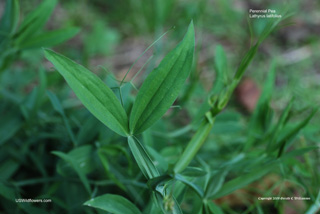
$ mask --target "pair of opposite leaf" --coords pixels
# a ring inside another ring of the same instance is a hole
[[[74,92],[88,110],[98,119],[108,127],[117,133],[123,136],[128,136],[141,133],[147,129],[163,116],[173,103],[177,97],[190,72],[192,64],[194,51],[195,39],[193,22],[191,22],[185,35],[183,40],[171,51],[166,55],[157,68],[152,71],[148,76],[141,87],[131,110],[130,119],[114,93],[101,79],[84,67],[65,57],[51,50],[45,49],[45,56],[55,67],[58,71],[65,79]]]

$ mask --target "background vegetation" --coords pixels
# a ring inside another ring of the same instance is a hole
[[[318,108],[320,101],[320,61],[320,1],[289,1],[291,2],[262,0],[239,1],[233,0],[200,1],[184,0],[164,0],[144,1],[136,0],[44,1],[36,0],[20,1],[20,8],[14,7],[16,1],[0,1],[0,14],[6,14],[11,3],[11,12],[21,16],[2,16],[0,35],[0,192],[2,213],[105,213],[105,211],[82,205],[90,199],[108,193],[124,196],[145,213],[158,213],[152,206],[152,198],[147,184],[128,147],[127,140],[107,128],[85,109],[62,77],[44,57],[42,47],[49,47],[85,66],[99,76],[119,97],[118,84],[135,61],[152,42],[157,41],[134,65],[124,81],[133,83],[122,88],[125,107],[129,110],[137,93],[132,86],[139,88],[146,77],[168,52],[181,40],[191,20],[195,21],[196,49],[191,74],[177,100],[164,117],[139,137],[150,153],[156,166],[163,171],[173,166],[197,129],[196,123],[202,104],[207,102],[208,96],[217,92],[219,86],[228,85],[246,53],[262,33],[267,23],[265,19],[258,20],[248,19],[248,9],[276,8],[279,13],[289,12],[292,16],[284,21],[262,44],[225,110],[218,115],[208,138],[191,165],[195,167],[184,173],[186,180],[199,186],[206,186],[209,198],[204,206],[194,188],[179,181],[169,184],[170,190],[177,199],[184,213],[317,213],[320,201],[320,156],[318,146],[320,138],[320,117],[316,112],[311,120],[313,108]],[[306,201],[259,201],[258,197],[266,196],[295,197],[311,197]],[[53,203],[16,203],[14,198],[51,198]],[[268,168],[264,164],[272,158],[281,162]],[[271,147],[269,142],[277,142],[279,147]],[[133,79],[134,75],[142,68],[141,73]],[[14,20],[9,23],[2,20]]]

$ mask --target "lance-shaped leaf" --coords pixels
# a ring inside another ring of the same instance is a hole
[[[108,194],[106,194],[92,199],[84,203],[84,205],[85,205],[96,208],[101,209],[108,212],[108,213],[119,214],[142,214],[139,210],[134,204],[123,197],[118,195]]]
[[[128,143],[131,151],[140,169],[144,175],[147,179],[151,179],[160,176],[160,175],[158,170],[152,161],[145,147],[139,141],[135,136],[129,136],[128,139]]]
[[[15,39],[15,43],[19,45],[24,43],[26,41],[32,36],[39,31],[40,31],[47,21],[51,15],[57,3],[57,0],[44,0],[39,6],[26,16],[26,17],[21,24],[18,31],[17,32],[14,37]]]
[[[79,32],[79,28],[73,27],[68,27],[70,28],[56,30],[42,33],[33,37],[32,40],[29,40],[21,44],[20,43],[20,48],[23,49],[33,48],[50,47],[61,43],[73,37]]]
[[[189,74],[192,65],[194,50],[194,43],[195,43],[193,22],[191,22],[184,38],[177,46],[177,47],[167,54],[156,69],[151,72],[146,79],[140,89],[132,109],[129,124],[131,134],[137,134],[142,132],[148,128],[161,118],[174,102]]]
[[[127,115],[125,111],[117,98],[110,88],[99,78],[94,74],[88,70],[84,67],[65,57],[50,50],[46,49],[45,51],[45,55],[48,60],[53,63],[54,66],[65,79],[74,92],[84,105],[94,116],[111,129],[117,133],[123,136],[128,136],[128,120]]]

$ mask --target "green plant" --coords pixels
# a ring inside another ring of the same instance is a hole
[[[35,49],[43,47],[50,47],[61,43],[75,36],[79,31],[79,29],[74,27],[70,27],[63,29],[55,30],[47,32],[43,32],[42,29],[51,15],[57,2],[56,0],[45,0],[36,8],[26,16],[19,26],[20,12],[19,0],[7,0],[4,13],[1,19],[0,28],[0,72],[6,68],[24,51],[28,49]]]
[[[176,99],[191,70],[194,48],[194,28],[191,22],[184,38],[175,49],[168,53],[156,69],[151,72],[141,87],[133,104],[126,108],[121,91],[123,80],[120,84],[120,98],[116,96],[107,85],[87,69],[65,57],[50,50],[45,49],[45,56],[55,67],[64,78],[87,109],[104,124],[119,135],[127,138],[129,147],[135,160],[146,180],[140,184],[143,189],[147,186],[153,197],[148,203],[141,202],[137,198],[135,203],[143,209],[143,213],[183,213],[179,205],[185,193],[187,185],[197,197],[193,205],[191,213],[223,213],[222,209],[211,200],[220,198],[255,181],[282,164],[295,156],[315,149],[317,147],[310,147],[286,152],[299,130],[306,126],[317,110],[315,110],[301,122],[291,128],[286,125],[290,117],[291,102],[287,107],[277,123],[273,126],[271,111],[269,104],[275,75],[273,67],[266,82],[264,91],[257,108],[251,120],[248,142],[240,149],[244,152],[242,156],[235,157],[212,170],[210,165],[203,158],[197,157],[198,167],[188,167],[208,137],[219,114],[223,111],[230,99],[233,92],[243,76],[246,69],[255,55],[261,43],[276,27],[279,21],[268,23],[255,44],[250,49],[241,62],[234,77],[230,80],[226,65],[227,61],[223,49],[219,46],[216,52],[218,77],[211,91],[208,95],[208,102],[204,102],[191,125],[175,135],[181,136],[191,130],[196,130],[183,152],[171,164],[151,146],[151,142],[140,143],[139,134],[146,140],[151,140],[148,136],[148,129],[154,125],[167,111]],[[85,205],[101,209],[113,213],[142,213],[135,205],[122,196],[113,194],[106,194],[87,201]],[[99,148],[99,158],[114,183],[132,197],[137,190],[124,183],[123,175],[115,170],[110,170],[108,155],[120,153],[114,151],[122,151],[130,164],[129,158],[123,148],[110,144]],[[71,156],[58,152],[53,153],[71,163],[91,198],[93,194],[88,180],[83,172],[79,169]],[[231,172],[240,172],[239,176],[225,182],[227,175]],[[266,150],[249,151],[254,146],[263,146],[267,142]]]

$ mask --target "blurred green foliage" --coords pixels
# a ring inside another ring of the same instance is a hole
[[[148,51],[153,56],[133,84],[139,85],[157,64],[164,54],[180,40],[190,20],[194,19],[196,35],[196,48],[194,66],[188,81],[175,104],[181,108],[171,108],[166,115],[138,138],[148,150],[155,166],[163,173],[175,164],[197,128],[205,110],[230,82],[241,61],[267,24],[266,20],[248,20],[248,8],[274,8],[294,14],[261,45],[245,76],[250,77],[262,88],[262,94],[253,113],[244,112],[233,93],[227,108],[218,115],[205,143],[191,164],[176,181],[168,184],[168,188],[180,204],[183,213],[282,213],[289,204],[285,201],[267,203],[257,200],[257,196],[293,196],[310,197],[310,201],[303,201],[303,207],[296,207],[297,212],[316,213],[319,209],[320,191],[319,156],[320,118],[310,107],[318,107],[320,100],[319,68],[320,46],[318,19],[320,3],[316,1],[282,1],[254,0],[243,2],[234,0],[200,1],[183,0],[156,0],[152,1],[130,0],[52,1],[31,0],[27,1],[8,0],[0,3],[3,9],[0,24],[0,196],[1,211],[7,213],[106,213],[83,205],[89,199],[108,193],[105,200],[109,200],[142,210],[146,213],[162,213],[152,202],[146,181],[131,154],[126,140],[108,129],[85,109],[58,73],[44,59],[41,48],[54,46],[56,50],[79,62],[98,74],[119,98],[119,81],[124,75],[119,69],[127,70],[143,50],[165,32],[170,31]],[[281,189],[276,193],[248,185],[254,181],[263,182],[262,177],[271,173],[279,176],[270,189]],[[136,93],[131,84],[125,84],[121,89],[125,107],[129,112]],[[51,198],[53,203],[15,203],[16,198]],[[235,189],[242,189],[245,193],[237,192],[243,200],[238,204],[226,197],[223,202],[215,199],[231,194]],[[171,206],[170,197],[161,202],[166,206]],[[113,197],[114,193],[124,197]],[[142,50],[137,53],[130,49]],[[142,57],[140,61],[148,61]],[[205,201],[199,195],[203,194]]]

